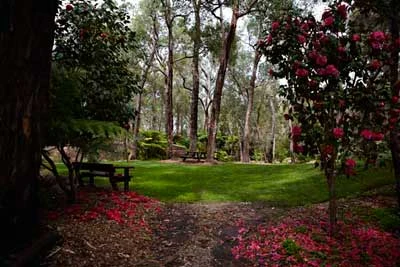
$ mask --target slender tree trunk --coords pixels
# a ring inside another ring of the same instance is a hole
[[[276,114],[274,102],[272,96],[270,99],[269,97],[269,102],[271,110],[271,130],[269,143],[268,156],[268,162],[272,164],[275,157],[275,140],[276,122]]]
[[[289,151],[291,159],[291,163],[295,163],[296,159],[294,152],[294,142],[292,134],[292,121],[290,120],[288,120],[289,131],[290,133],[290,138]]]
[[[0,12],[2,23],[0,27],[0,125],[1,132],[0,143],[0,221],[2,225],[0,229],[0,255],[5,253],[17,243],[31,238],[37,225],[37,181],[39,174],[41,159],[43,119],[48,106],[49,79],[51,62],[51,51],[53,43],[54,29],[54,20],[57,8],[57,1],[51,0],[36,1],[28,0],[2,1]]]
[[[390,133],[390,140],[389,144],[392,156],[392,160],[394,169],[394,173],[396,184],[396,190],[399,209],[400,207],[400,133],[398,124]],[[400,94],[399,66],[399,53],[395,50],[393,50],[391,57],[394,63],[391,67],[390,78],[391,78],[392,96],[399,96]],[[390,19],[390,30],[393,40],[397,40],[400,34],[399,19],[396,15],[397,12],[394,12]],[[391,0],[391,6],[393,11],[396,11],[397,4],[397,0]]]
[[[236,34],[237,23],[239,16],[239,12],[238,3],[239,2],[235,1],[232,10],[232,16],[229,30],[223,42],[222,50],[220,58],[220,63],[217,76],[215,89],[211,111],[210,121],[209,122],[207,132],[208,137],[207,146],[207,161],[212,163],[216,145],[217,126],[220,112],[222,93],[223,88],[225,79],[226,71],[229,60],[231,48]]]
[[[257,76],[258,65],[260,61],[261,57],[261,53],[257,50],[255,52],[255,58],[254,56],[252,75],[250,80],[250,84],[248,92],[248,103],[245,117],[245,121],[243,133],[243,147],[241,151],[241,161],[244,162],[250,162],[249,150],[250,148],[250,127],[252,111],[253,111],[254,99],[255,84]]]
[[[191,100],[190,113],[190,145],[189,149],[192,153],[197,150],[197,142],[198,120],[198,113],[199,91],[200,84],[199,63],[199,54],[201,42],[201,30],[200,25],[201,21],[200,16],[200,12],[201,0],[192,0],[195,18],[195,23],[194,28],[195,30],[193,38],[193,59],[192,63],[193,79],[193,87]]]
[[[336,156],[336,152],[334,156],[325,163],[325,176],[327,180],[329,195],[329,232],[330,236],[332,236],[336,234],[337,218],[337,208],[336,183],[335,164]]]
[[[168,144],[167,153],[167,159],[172,157],[173,133],[173,103],[172,99],[173,91],[173,69],[174,53],[173,48],[174,50],[173,27],[173,20],[171,10],[171,0],[165,0],[165,18],[168,30],[168,58],[167,69],[168,67],[166,86],[167,84],[166,92],[165,107],[166,131]]]

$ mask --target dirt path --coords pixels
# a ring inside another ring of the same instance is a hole
[[[147,209],[138,208],[134,211],[138,214],[134,227],[118,223],[104,216],[91,220],[81,220],[77,216],[63,217],[48,225],[63,236],[64,242],[53,249],[42,262],[41,266],[132,266],[147,267],[158,266],[167,267],[196,266],[200,267],[229,266],[251,266],[247,263],[233,259],[231,252],[232,247],[236,244],[235,238],[242,227],[253,227],[262,224],[280,222],[284,216],[295,217],[314,209],[327,208],[327,203],[316,204],[306,207],[299,207],[287,209],[273,207],[266,203],[218,203],[196,204],[169,204],[157,203],[158,212],[151,212]],[[347,210],[353,207],[364,207],[368,208],[383,207],[396,207],[394,196],[380,196],[374,195],[351,199],[344,199],[339,201],[340,208]],[[144,226],[139,223],[146,221]],[[149,204],[144,202],[143,207]],[[142,207],[136,202],[137,207]]]
[[[243,262],[234,261],[231,255],[231,249],[234,243],[234,238],[237,234],[241,226],[241,222],[245,224],[277,220],[284,210],[253,203],[213,203],[209,204],[175,204],[167,205],[165,211],[162,216],[162,220],[166,228],[158,232],[153,247],[157,256],[154,262],[159,266],[243,266]],[[147,262],[142,266],[150,266]]]

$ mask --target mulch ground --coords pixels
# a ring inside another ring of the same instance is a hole
[[[320,207],[326,207],[326,203],[304,207],[286,209],[274,207],[264,203],[237,203],[169,204],[161,203],[132,192],[128,194],[110,192],[103,189],[83,189],[76,205],[45,213],[47,218],[43,223],[63,236],[63,242],[52,250],[42,261],[42,266],[253,266],[250,262],[243,259],[235,260],[230,250],[237,244],[236,238],[241,228],[245,225],[256,229],[257,225],[269,222],[278,222],[285,216],[297,217]],[[340,201],[341,209],[348,209],[355,206],[371,208],[396,206],[394,197],[381,196],[372,194],[372,196]]]

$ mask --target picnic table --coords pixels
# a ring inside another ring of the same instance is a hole
[[[79,184],[82,186],[84,185],[82,178],[85,177],[89,177],[89,184],[94,186],[94,177],[98,176],[103,177],[108,177],[111,185],[114,190],[118,190],[117,183],[122,182],[124,183],[124,190],[127,191],[129,190],[129,182],[133,176],[130,173],[130,169],[135,168],[132,166],[115,166],[112,164],[97,163],[77,162],[73,162],[73,166],[78,179]],[[123,169],[123,173],[117,173],[117,169]]]
[[[194,152],[187,152],[185,155],[181,156],[182,160],[182,161],[186,161],[186,159],[194,159],[198,161],[203,160],[201,159],[206,159],[206,152],[196,151]]]

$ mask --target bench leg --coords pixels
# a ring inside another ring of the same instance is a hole
[[[129,191],[129,181],[127,178],[124,182],[124,190],[125,192]]]
[[[90,176],[89,177],[89,184],[90,186],[94,186],[94,176],[92,175]]]

